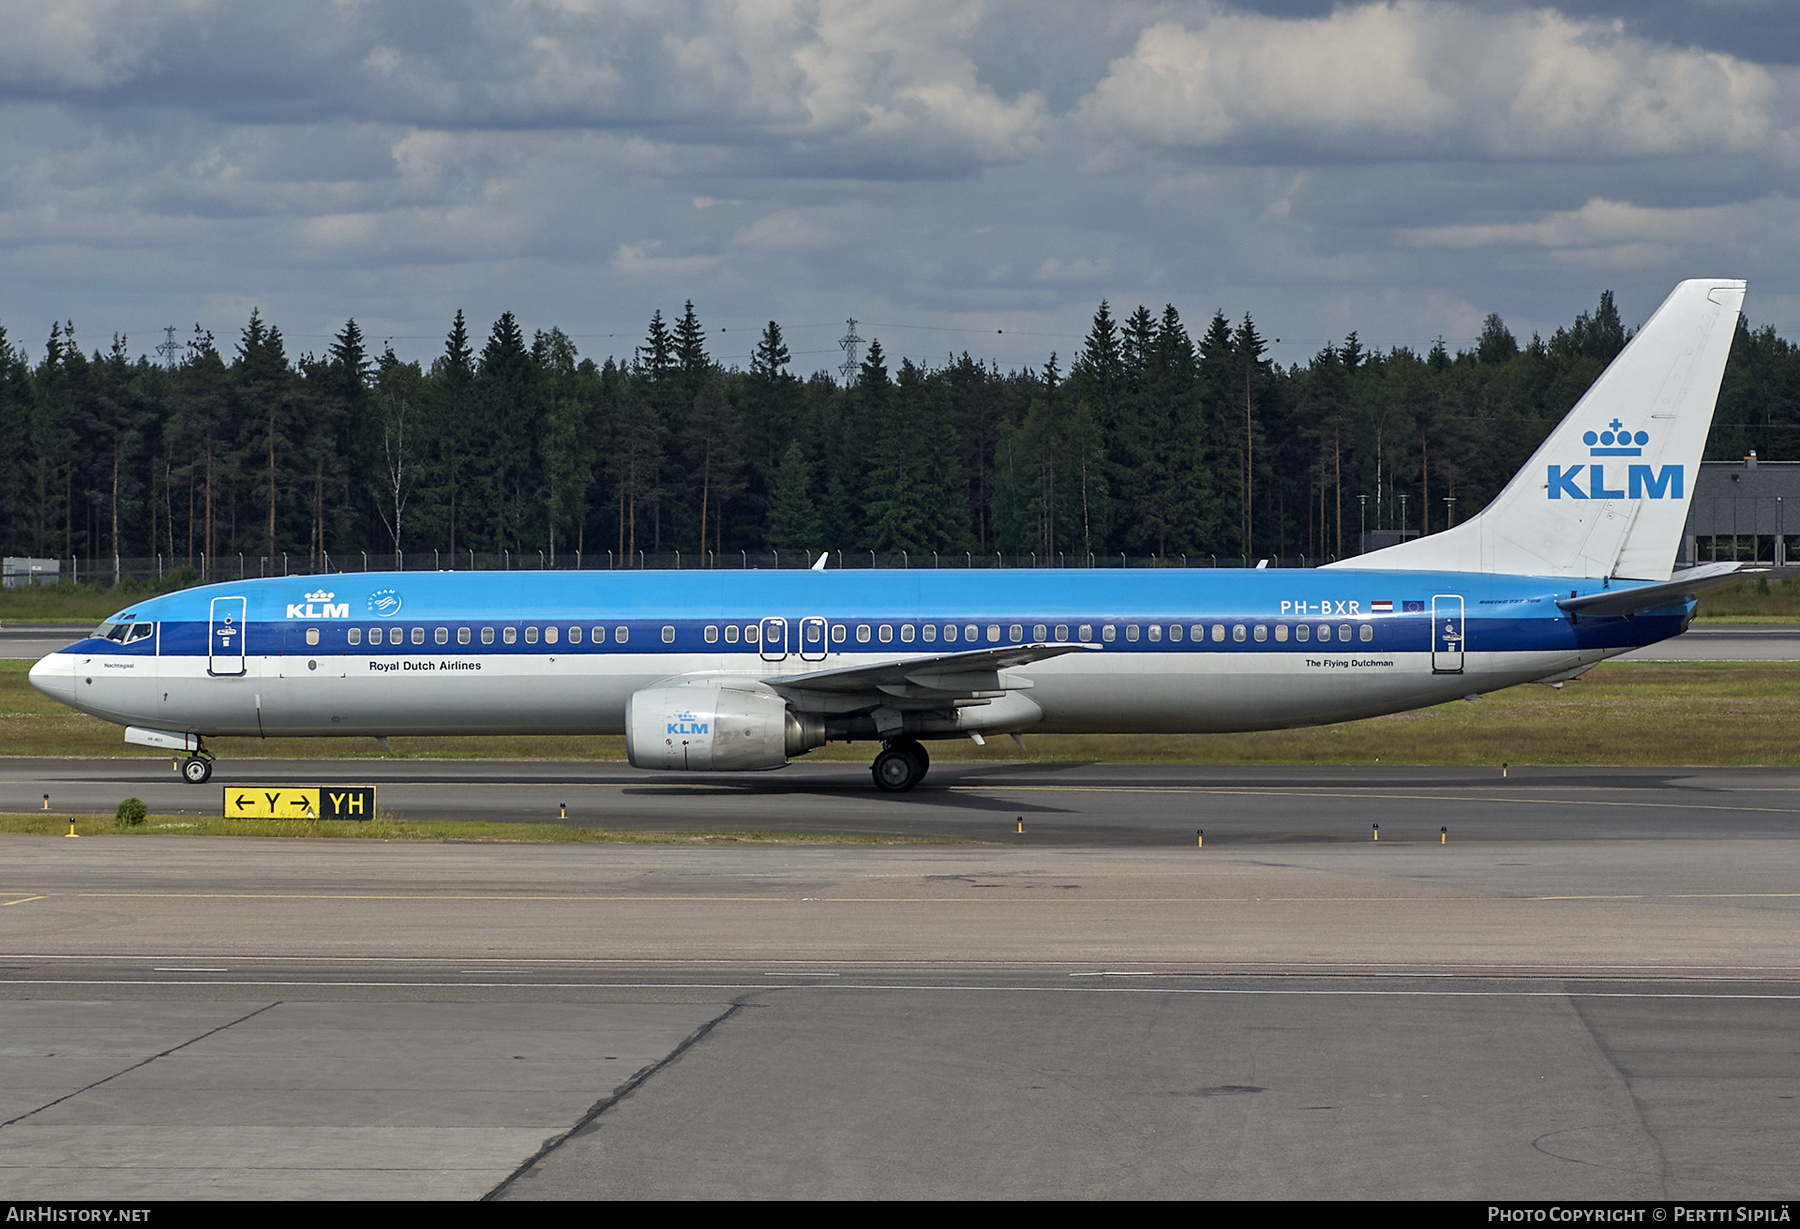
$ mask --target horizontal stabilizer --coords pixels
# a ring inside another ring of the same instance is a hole
[[[1679,572],[1670,581],[1624,589],[1614,589],[1584,596],[1561,599],[1556,605],[1572,614],[1626,617],[1693,599],[1700,593],[1767,570],[1762,567],[1731,562],[1702,565]]]

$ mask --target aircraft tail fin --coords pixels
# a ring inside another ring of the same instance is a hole
[[[1670,578],[1746,287],[1742,280],[1700,279],[1682,282],[1607,368],[1513,479],[1481,513],[1454,528],[1327,566],[1347,568],[1476,572],[1666,581]]]

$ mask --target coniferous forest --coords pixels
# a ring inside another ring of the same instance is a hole
[[[126,339],[84,350],[70,325],[54,325],[39,358],[0,329],[0,542],[6,553],[71,560],[83,579],[117,576],[115,557],[223,575],[370,567],[797,566],[830,549],[848,566],[1171,564],[1241,566],[1265,557],[1311,564],[1356,553],[1362,529],[1434,532],[1481,509],[1628,340],[1609,292],[1569,325],[1522,343],[1493,315],[1472,351],[1366,351],[1354,333],[1297,367],[1272,365],[1256,322],[1216,314],[1195,334],[1172,307],[1118,317],[1102,302],[1080,352],[1009,372],[962,355],[929,367],[889,362],[873,340],[852,376],[796,373],[776,322],[764,329],[746,370],[716,363],[692,303],[672,323],[657,312],[628,361],[582,355],[558,328],[527,335],[509,312],[478,337],[459,312],[429,367],[372,352],[352,319],[322,355],[292,355],[279,329],[255,314],[226,345],[201,330],[169,364],[128,356]],[[1740,321],[1707,456],[1790,458],[1800,443],[1800,347]]]

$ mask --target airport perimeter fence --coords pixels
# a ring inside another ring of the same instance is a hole
[[[549,555],[545,552],[429,552],[328,554],[321,559],[300,555],[261,556],[235,553],[217,556],[60,559],[54,568],[39,567],[26,574],[6,576],[6,586],[70,584],[84,585],[209,583],[268,577],[321,575],[364,572],[690,570],[801,570],[816,565],[818,552],[641,552],[622,556],[612,552]],[[1139,556],[1067,553],[1011,555],[994,552],[912,552],[831,551],[827,569],[981,569],[1312,568],[1331,560],[1304,556],[1260,559],[1241,555],[1201,555]]]

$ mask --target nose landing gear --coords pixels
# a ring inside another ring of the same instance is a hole
[[[181,774],[187,783],[197,785],[206,783],[212,775],[212,755],[202,747],[198,749],[181,764]]]
[[[929,770],[929,756],[922,744],[912,739],[899,739],[887,742],[872,764],[871,771],[874,782],[879,790],[890,793],[906,792],[918,784]]]

